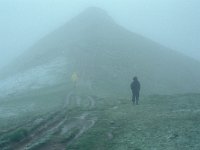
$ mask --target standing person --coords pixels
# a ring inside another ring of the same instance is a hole
[[[140,87],[140,83],[137,78],[138,77],[134,77],[130,87],[131,87],[132,93],[132,98],[133,104],[134,104],[138,105],[139,97]]]

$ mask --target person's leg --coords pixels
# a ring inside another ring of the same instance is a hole
[[[132,101],[134,105],[135,103],[135,94],[133,92],[132,97]]]
[[[137,93],[136,96],[136,105],[140,104],[139,103],[139,93]]]

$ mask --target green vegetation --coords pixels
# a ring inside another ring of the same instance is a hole
[[[18,125],[24,124],[27,120],[31,121],[35,118],[39,118],[39,116],[41,116],[45,114],[53,112],[60,107],[63,103],[66,97],[67,93],[65,90],[68,90],[68,88],[62,86],[66,86],[64,84],[63,85],[59,85],[49,88],[44,88],[42,89],[29,91],[29,92],[16,95],[7,97],[6,98],[1,100],[0,103],[0,108],[3,108],[5,111],[5,117],[1,117],[0,120],[0,129],[5,132],[4,130],[8,129],[8,127],[13,128]],[[8,117],[6,117],[6,113],[13,114],[13,116],[8,115]]]
[[[9,141],[12,142],[18,142],[25,138],[26,138],[27,134],[28,136],[28,131],[25,129],[17,129],[17,131],[16,131],[10,135],[8,137]]]
[[[129,99],[125,98],[118,98],[106,97],[102,98],[94,96],[80,95],[71,93],[70,100],[67,108],[63,108],[63,99],[66,92],[61,89],[53,92],[49,89],[44,91],[37,103],[39,108],[42,102],[47,107],[39,111],[36,116],[34,113],[37,109],[28,114],[29,118],[25,115],[15,117],[20,120],[11,126],[4,127],[5,132],[0,132],[0,149],[12,149],[12,145],[16,143],[17,145],[17,150],[24,145],[19,143],[24,140],[24,144],[27,142],[27,149],[32,150],[47,150],[51,147],[63,148],[64,147],[68,150],[130,150],[160,150],[164,149],[175,150],[179,149],[186,150],[190,149],[194,150],[198,150],[200,146],[199,142],[200,138],[200,122],[199,118],[200,112],[200,94],[170,95],[155,95],[142,97],[138,106],[133,105]],[[54,94],[61,96],[60,100],[54,101],[52,100],[55,99]],[[8,105],[15,101],[10,99]],[[45,96],[49,100],[45,102]],[[51,97],[49,93],[53,93]],[[32,135],[33,139],[29,137]],[[80,103],[76,100],[80,100]]]
[[[200,94],[189,94],[187,95],[177,95],[169,96],[171,95],[161,96],[156,95],[154,96],[146,97],[142,99],[140,105],[136,106],[132,105],[129,100],[122,99],[119,103],[113,99],[106,99],[104,109],[97,109],[96,112],[99,116],[99,118],[94,127],[76,141],[65,149],[70,150],[94,150],[92,149],[101,150],[160,150],[164,149],[171,150],[175,150],[179,149],[186,150],[190,149],[193,150],[198,150],[200,147],[199,141],[200,139],[200,122],[199,118],[200,112],[199,105],[200,107],[200,100],[199,102]],[[112,101],[112,105],[106,105],[107,101],[110,102]]]

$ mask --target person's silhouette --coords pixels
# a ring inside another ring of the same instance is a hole
[[[134,104],[138,105],[139,103],[139,99],[140,87],[140,83],[137,78],[138,77],[134,77],[130,87],[131,87],[132,93],[132,98],[133,104]]]

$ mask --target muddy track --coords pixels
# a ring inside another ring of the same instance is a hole
[[[88,115],[90,114],[83,113],[82,115],[77,117],[69,122],[64,123],[58,131],[53,134],[51,139],[45,144],[41,146],[38,150],[65,150],[69,144],[70,145],[74,140],[76,140],[84,133],[92,127],[95,123],[97,119],[96,118],[92,118]]]
[[[86,132],[92,127],[93,127],[97,120],[97,117],[91,115],[90,111],[85,112],[78,114],[80,115],[74,116],[72,117],[63,124],[60,126],[59,130],[58,130],[53,134],[51,139],[46,143],[39,148],[37,149],[40,150],[65,150],[69,144],[70,145],[74,140],[77,140],[82,134]],[[70,103],[76,102],[74,103],[79,107],[84,104],[80,104],[82,103],[85,103],[85,100],[87,99],[89,106],[88,104],[88,109],[93,108],[95,103],[93,99],[89,97],[86,98],[86,99],[84,99],[79,96],[75,95],[72,93],[70,93],[66,99],[64,108],[69,107],[70,107]]]
[[[6,148],[8,148],[18,150],[65,150],[67,146],[71,144],[74,140],[77,140],[80,136],[91,128],[96,123],[97,119],[97,118],[94,114],[90,112],[90,108],[91,109],[95,107],[95,99],[89,96],[83,98],[77,95],[72,92],[70,92],[67,96],[64,102],[63,108],[62,108],[58,111],[51,114],[47,118],[47,119],[40,121],[40,122],[35,129],[31,130],[27,137],[18,143],[12,144]],[[87,111],[81,111],[73,116],[68,113],[68,110],[76,107],[80,108],[81,107],[87,108]]]

